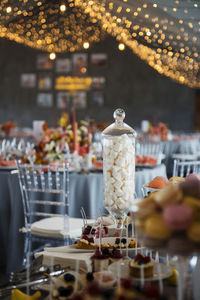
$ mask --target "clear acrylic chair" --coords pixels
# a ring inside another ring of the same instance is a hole
[[[26,254],[29,253],[33,258],[34,253],[41,250],[46,246],[52,246],[65,245],[69,243],[69,219],[68,215],[69,197],[69,167],[67,162],[60,165],[50,165],[46,166],[38,165],[23,164],[19,161],[17,161],[18,175],[22,197],[24,212],[24,217],[25,227],[21,230],[25,232],[24,262],[26,262]]]
[[[174,160],[173,171],[173,177],[178,177],[176,176],[184,177],[191,173],[193,173],[200,174],[200,161],[186,161]]]

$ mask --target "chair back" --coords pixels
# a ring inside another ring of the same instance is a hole
[[[173,171],[173,177],[178,177],[176,176],[185,177],[189,174],[192,173],[200,174],[200,161],[186,161],[174,160]]]
[[[64,163],[59,165],[38,165],[24,164],[20,162],[22,161],[17,161],[18,174],[24,209],[25,227],[30,229],[32,223],[36,221],[44,218],[51,217],[64,216],[64,229],[69,230],[68,210],[69,202],[69,168],[68,163]]]
[[[163,159],[163,147],[161,143],[152,143],[144,141],[141,142],[137,141],[136,146],[136,155],[145,156],[149,156],[157,158],[157,164],[160,164],[162,159]]]
[[[146,155],[149,156],[156,156],[160,154],[161,152],[162,154],[162,144],[160,143],[141,142],[137,142],[136,145],[136,154],[146,156]]]

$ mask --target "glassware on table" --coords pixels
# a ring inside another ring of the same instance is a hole
[[[121,109],[116,109],[113,115],[115,122],[106,128],[102,133],[103,151],[103,163],[104,185],[104,203],[105,207],[114,218],[116,227],[121,228],[123,225],[123,220],[133,204],[134,200],[135,180],[135,145],[136,133],[134,129],[133,129],[123,122],[126,113]]]

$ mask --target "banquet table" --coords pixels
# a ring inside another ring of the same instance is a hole
[[[18,266],[20,261],[20,255],[17,255],[17,252],[21,253],[23,250],[23,236],[19,231],[20,228],[24,226],[24,219],[22,202],[19,184],[18,181],[18,176],[16,172],[6,171],[0,170],[0,193],[1,197],[0,206],[0,236],[1,240],[0,255],[0,266],[7,266],[9,270]],[[88,217],[96,217],[104,210],[103,201],[103,175],[101,172],[93,173],[88,173],[78,174],[74,172],[69,175],[70,183],[69,214],[70,217],[80,217],[80,208],[83,206]],[[166,176],[166,168],[164,164],[155,167],[136,170],[135,181],[135,190],[138,197],[142,197],[141,186],[148,182],[158,175]],[[11,254],[14,248],[13,256]],[[9,259],[9,265],[8,262],[8,257]]]

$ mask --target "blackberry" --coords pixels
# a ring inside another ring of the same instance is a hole
[[[94,277],[92,272],[88,272],[86,276],[87,281],[91,282],[92,281],[94,280]]]
[[[59,296],[62,297],[67,297],[71,295],[73,291],[74,290],[68,287],[60,287],[58,288]]]
[[[118,237],[115,241],[115,244],[120,244],[120,239]]]
[[[66,273],[64,276],[64,280],[67,282],[75,282],[75,276],[69,273]]]

